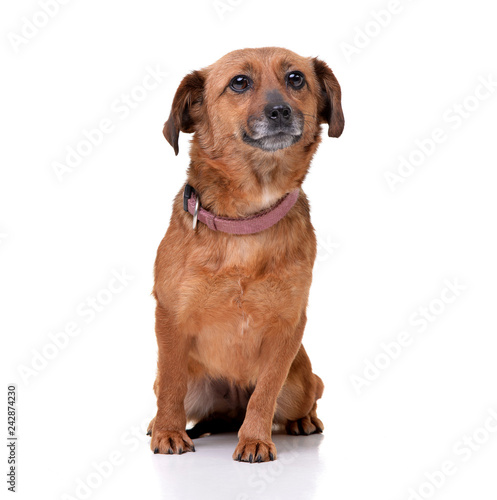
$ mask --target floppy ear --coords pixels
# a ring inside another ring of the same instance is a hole
[[[164,126],[163,133],[166,139],[174,149],[176,155],[178,155],[179,149],[178,140],[180,131],[186,133],[194,132],[195,126],[195,108],[202,104],[205,78],[201,71],[195,71],[185,76],[178,88],[174,97],[169,117]]]
[[[322,121],[319,123],[329,123],[328,137],[339,137],[343,131],[344,127],[344,118],[341,103],[341,89],[339,84],[331,69],[321,60],[314,58],[313,61],[315,73],[321,86],[322,94],[322,101],[319,111],[319,115]]]

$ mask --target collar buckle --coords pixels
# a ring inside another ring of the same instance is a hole
[[[183,198],[183,205],[184,211],[188,212],[188,201],[191,197],[193,192],[195,192],[193,187],[191,185],[187,184],[185,186]]]
[[[193,216],[193,230],[195,231],[197,227],[198,217],[199,205],[200,207],[199,197],[197,193],[195,203],[195,208]]]

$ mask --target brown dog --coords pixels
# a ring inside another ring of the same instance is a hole
[[[240,220],[249,226],[249,234],[234,234],[220,230],[211,223],[196,222],[196,229],[192,229],[192,198],[189,190],[184,200],[182,189],[175,199],[170,225],[158,251],[155,267],[156,331],[158,346],[158,372],[154,386],[158,407],[157,415],[150,424],[151,446],[155,453],[181,453],[194,450],[192,439],[203,434],[239,428],[239,442],[233,455],[234,460],[253,462],[274,460],[277,452],[271,438],[272,423],[283,425],[289,434],[309,434],[322,431],[323,426],[316,414],[316,402],[323,393],[323,382],[312,370],[310,361],[301,343],[306,320],[306,309],[316,251],[316,239],[310,220],[308,201],[301,187],[320,140],[320,125],[327,122],[329,137],[339,137],[344,127],[340,87],[330,68],[319,59],[305,58],[281,48],[242,49],[228,54],[211,66],[185,76],[175,95],[170,115],[164,127],[164,135],[177,154],[179,132],[193,133],[187,182],[193,189],[196,209],[238,224]],[[284,217],[269,227],[254,233],[254,215],[262,211],[272,217],[277,207],[287,203],[285,195],[295,192],[296,201]],[[197,424],[186,432],[187,421]]]

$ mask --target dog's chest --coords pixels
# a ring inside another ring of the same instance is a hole
[[[256,379],[262,367],[261,355],[263,343],[276,336],[283,342],[289,325],[295,325],[307,299],[307,284],[295,281],[299,278],[294,275],[293,280],[285,276],[268,275],[255,278],[233,270],[231,274],[212,275],[202,283],[202,294],[196,294],[196,301],[191,300],[188,315],[188,330],[193,338],[193,348],[190,354],[205,367],[208,373],[214,377],[228,377],[244,383],[251,383]]]
[[[210,374],[214,376],[224,376],[228,374],[240,380],[249,381],[256,371],[262,341],[264,337],[264,323],[268,316],[268,309],[262,305],[265,301],[263,291],[257,287],[251,286],[247,291],[246,280],[240,276],[237,280],[234,276],[230,279],[226,277],[221,280],[213,280],[210,297],[199,304],[198,312],[191,316],[195,325],[193,356],[205,366]]]
[[[256,238],[252,237],[231,238],[223,243],[198,245],[189,255],[187,263],[174,291],[177,301],[177,315],[181,328],[193,338],[191,356],[203,365],[212,376],[226,376],[249,382],[256,376],[259,370],[261,348],[268,335],[285,335],[278,327],[283,318],[286,325],[296,325],[307,300],[311,274],[311,264],[307,261],[291,258],[292,254],[288,250],[288,242],[260,235]]]

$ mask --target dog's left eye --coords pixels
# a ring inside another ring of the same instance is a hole
[[[304,86],[305,82],[305,78],[303,74],[301,72],[295,71],[296,72],[291,72],[287,74],[286,78],[288,85],[289,85],[295,89],[300,89]]]
[[[238,92],[243,92],[252,86],[252,82],[250,78],[248,76],[242,75],[238,75],[233,78],[230,83],[230,88],[235,91]]]

